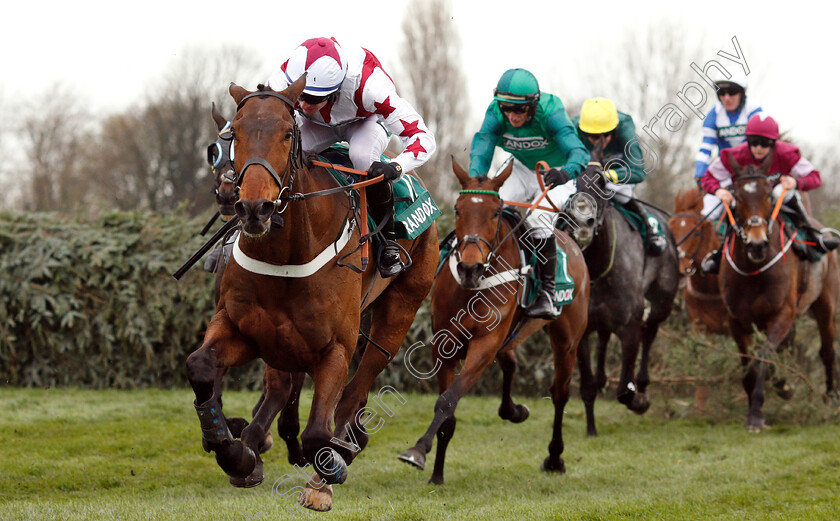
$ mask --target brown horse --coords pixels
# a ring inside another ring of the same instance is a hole
[[[373,381],[398,350],[420,304],[431,287],[437,260],[437,233],[434,225],[415,240],[401,243],[414,262],[410,269],[386,281],[377,277],[377,267],[370,265],[360,274],[336,263],[337,256],[346,263],[361,264],[361,254],[355,250],[360,238],[354,215],[354,199],[344,190],[335,192],[336,182],[324,168],[309,168],[302,156],[299,130],[294,117],[294,106],[305,85],[305,74],[281,93],[262,86],[253,92],[232,84],[229,91],[238,107],[232,125],[239,195],[234,208],[243,228],[223,277],[219,303],[202,345],[187,360],[188,377],[195,393],[205,449],[216,453],[217,462],[229,476],[260,482],[258,447],[274,414],[284,405],[272,400],[260,406],[251,424],[242,431],[242,442],[231,437],[222,412],[217,383],[219,371],[261,357],[271,368],[289,373],[305,372],[313,379],[314,391],[309,418],[301,437],[304,456],[316,473],[299,496],[300,504],[316,510],[328,510],[332,504],[332,484],[345,482],[348,464],[367,443],[367,435],[359,419]],[[352,380],[346,384],[349,364],[355,350],[362,305],[372,310],[371,339],[379,349],[366,349]]]
[[[742,363],[746,368],[743,384],[749,399],[747,426],[750,432],[760,432],[765,425],[761,409],[764,401],[764,382],[769,372],[768,358],[791,333],[796,318],[807,311],[817,322],[821,341],[820,356],[825,368],[827,394],[836,396],[835,381],[834,318],[840,296],[840,270],[835,252],[824,255],[818,263],[804,262],[787,249],[791,245],[782,233],[782,221],[771,221],[771,185],[767,177],[772,154],[758,167],[751,165],[742,168],[733,161],[733,173],[736,202],[734,232],[724,243],[725,260],[722,264],[719,279],[721,294],[730,315],[730,330],[741,354]],[[755,359],[748,354],[752,339],[754,325],[766,335],[766,344],[760,348]],[[775,386],[784,387],[782,381]]]
[[[720,247],[720,240],[714,228],[715,224],[709,219],[704,219],[702,212],[704,193],[696,187],[677,193],[675,200],[674,214],[669,221],[669,225],[678,245],[679,266],[684,285],[683,294],[690,321],[693,327],[703,326],[711,333],[723,334],[728,332],[728,314],[720,294],[717,274],[707,274],[700,268],[700,264],[707,254]]]
[[[501,217],[503,201],[498,197],[498,189],[512,173],[512,163],[496,178],[472,177],[453,160],[453,168],[462,188],[455,206],[458,244],[453,254],[461,256],[457,268],[460,284],[449,269],[442,269],[432,293],[433,361],[438,371],[439,396],[431,425],[416,445],[399,456],[402,460],[423,470],[436,433],[438,439],[437,454],[430,483],[442,484],[446,450],[456,427],[455,410],[459,400],[475,383],[495,358],[499,362],[504,374],[502,402],[498,412],[501,418],[518,424],[530,415],[526,406],[514,403],[511,397],[511,385],[517,364],[515,348],[542,327],[548,333],[553,351],[555,371],[551,392],[555,408],[553,436],[549,446],[549,454],[542,464],[542,470],[564,472],[562,429],[562,415],[569,396],[569,385],[576,358],[576,349],[587,323],[589,288],[588,272],[579,248],[567,235],[556,232],[567,255],[569,272],[575,282],[574,298],[554,321],[531,319],[516,329],[523,317],[523,311],[518,305],[516,279],[491,288],[481,288],[484,277],[508,271],[512,267],[521,267],[521,256],[509,222]],[[455,375],[456,367],[462,359],[464,364],[459,374]]]

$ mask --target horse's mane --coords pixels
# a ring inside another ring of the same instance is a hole
[[[689,188],[689,189],[678,191],[676,198],[674,210],[676,213],[694,210],[698,212],[702,209],[703,193],[697,188]]]

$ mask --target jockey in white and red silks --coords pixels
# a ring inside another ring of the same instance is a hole
[[[297,108],[304,152],[319,153],[338,141],[348,142],[350,158],[355,168],[368,171],[371,176],[385,175],[386,181],[367,187],[372,215],[377,222],[387,219],[382,230],[385,241],[379,259],[380,273],[384,278],[396,275],[403,267],[395,240],[393,216],[393,183],[406,171],[414,170],[424,164],[436,150],[435,138],[410,103],[398,95],[394,83],[373,53],[361,47],[354,46],[342,47],[332,38],[315,38],[304,41],[268,80],[268,86],[279,92],[307,72],[306,86],[298,101]],[[388,144],[391,135],[396,135],[402,143],[403,151],[389,162],[381,162],[381,156]]]

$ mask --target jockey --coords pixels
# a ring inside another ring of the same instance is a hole
[[[539,196],[540,191],[535,172],[536,162],[543,160],[553,167],[543,174],[545,183],[553,187],[547,194],[557,205],[563,202],[575,191],[574,183],[568,182],[582,172],[589,158],[588,152],[577,136],[561,100],[554,95],[540,92],[537,80],[530,72],[523,69],[509,69],[502,75],[494,92],[494,97],[485,114],[484,120],[472,143],[470,158],[470,176],[487,176],[496,146],[512,154],[498,172],[513,160],[513,172],[499,191],[502,199],[518,202],[531,202]],[[553,232],[557,213],[536,210],[526,220],[534,230],[531,235],[539,246],[540,258],[546,260],[537,267],[542,291],[526,312],[530,317],[550,319],[555,318],[554,297],[556,261],[556,247]]]
[[[393,81],[370,51],[357,46],[342,47],[333,38],[315,38],[304,41],[268,80],[268,86],[274,90],[282,90],[306,72],[306,85],[296,105],[304,153],[319,153],[338,141],[348,142],[350,158],[355,168],[368,171],[371,177],[385,175],[385,181],[367,187],[371,214],[378,224],[384,222],[382,230],[384,241],[379,257],[379,273],[384,278],[394,276],[403,269],[394,228],[394,204],[392,183],[404,173],[418,168],[430,158],[436,147],[435,138],[411,104],[398,95]],[[393,133],[403,144],[403,152],[389,162],[379,161]]]
[[[613,102],[605,98],[593,98],[585,101],[581,110],[581,114],[573,119],[577,132],[587,149],[591,151],[601,138],[604,142],[603,152],[605,168],[604,173],[607,178],[607,189],[614,191],[614,201],[641,217],[647,228],[646,250],[649,256],[660,256],[668,246],[656,217],[651,216],[633,196],[634,186],[646,179],[641,149],[636,138],[635,126],[631,116],[617,111]]]
[[[759,165],[768,155],[773,154],[768,175],[781,175],[773,191],[773,197],[777,199],[783,188],[787,188],[784,199],[785,204],[796,213],[791,215],[797,227],[804,230],[816,247],[824,253],[834,250],[840,245],[840,239],[833,237],[824,237],[811,223],[798,192],[811,190],[820,187],[822,183],[820,174],[809,161],[800,155],[799,149],[790,143],[779,141],[779,130],[777,124],[773,118],[762,113],[751,117],[746,126],[746,142],[733,148],[724,150],[720,155],[709,167],[701,182],[704,190],[710,194],[715,194],[725,205],[730,205],[735,197],[727,188],[733,181],[732,159],[739,165]],[[701,268],[708,273],[717,273],[719,269],[721,249],[709,253],[702,263]]]
[[[719,151],[737,146],[745,141],[745,128],[749,118],[762,111],[759,103],[745,95],[748,84],[747,76],[739,70],[734,71],[727,77],[723,72],[716,69],[715,82],[719,101],[715,104],[705,118],[702,131],[703,135],[700,147],[696,156],[695,169],[695,179],[699,186],[700,180],[706,172],[715,149]],[[722,205],[718,206],[720,202],[713,194],[706,194],[703,201],[702,215],[714,219],[719,217],[723,211]]]

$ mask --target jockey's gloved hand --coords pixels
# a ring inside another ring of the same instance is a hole
[[[377,161],[372,163],[368,171],[371,178],[383,175],[385,176],[385,180],[392,181],[399,179],[402,174],[402,168],[397,162],[386,163]]]
[[[555,186],[563,185],[571,179],[571,174],[566,171],[567,170],[556,168],[550,168],[543,176],[546,185]]]

